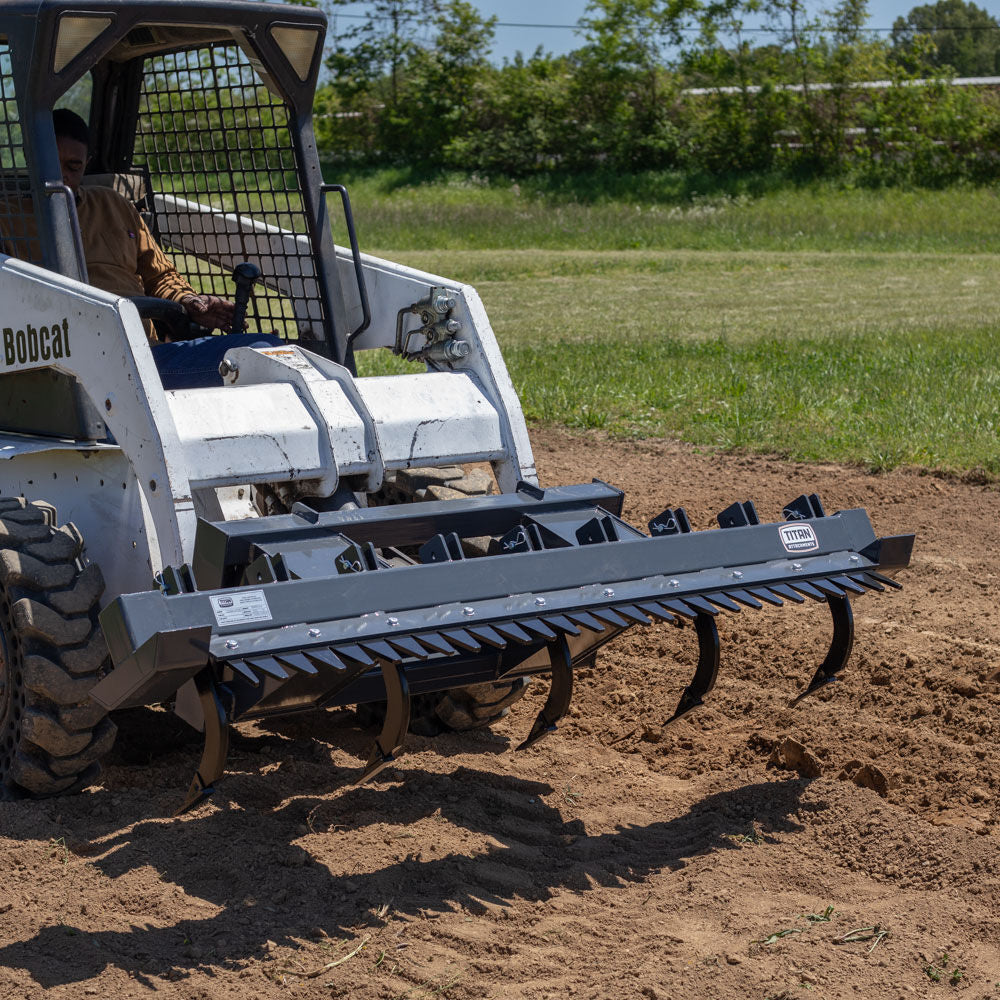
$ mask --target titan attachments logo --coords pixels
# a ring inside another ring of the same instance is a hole
[[[781,541],[785,549],[790,553],[799,553],[817,550],[819,546],[817,537],[811,525],[799,522],[780,526],[778,530]]]

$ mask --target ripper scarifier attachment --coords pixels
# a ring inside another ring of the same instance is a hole
[[[514,494],[321,514],[301,505],[291,514],[258,521],[199,522],[193,564],[164,574],[162,590],[121,596],[100,616],[115,666],[91,693],[107,709],[155,703],[177,696],[179,712],[206,732],[206,749],[183,809],[202,801],[224,769],[228,723],[312,707],[386,701],[385,722],[359,780],[367,780],[396,758],[404,741],[413,695],[549,672],[552,688],[520,750],[553,731],[570,706],[574,666],[589,661],[600,646],[636,624],[693,622],[699,646],[698,666],[670,721],[696,708],[715,683],[720,657],[717,615],[811,599],[829,604],[835,625],[830,651],[797,701],[833,680],[849,657],[854,633],[848,597],[899,586],[882,573],[908,565],[913,535],[877,538],[863,509],[825,515],[817,497],[800,497],[785,508],[786,523],[762,524],[751,502],[734,504],[719,515],[720,530],[693,532],[683,508],[669,509],[651,522],[649,536],[621,520],[622,492],[598,483],[544,490],[523,483]],[[486,556],[466,559],[461,539],[486,536],[492,539]]]

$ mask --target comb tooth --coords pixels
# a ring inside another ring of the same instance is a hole
[[[879,592],[884,592],[885,588],[876,580],[869,578],[865,573],[859,572],[848,573],[851,579],[869,589],[875,590]]]
[[[647,625],[651,624],[649,617],[633,605],[615,605],[614,610],[620,614],[631,619],[638,624]]]
[[[553,627],[565,633],[575,636],[579,636],[582,634],[577,626],[567,618],[561,615],[546,615],[543,620]]]
[[[736,589],[738,590],[731,590],[726,592],[727,596],[749,607],[756,609],[760,609],[763,607],[762,603],[753,596],[747,590]]]
[[[448,656],[455,655],[456,651],[453,646],[446,641],[443,637],[435,633],[424,633],[413,637],[418,641],[422,643],[429,651],[436,653],[441,653]]]
[[[684,602],[694,609],[716,617],[719,613],[719,609],[698,595],[684,596]]]
[[[721,592],[714,592],[705,596],[711,602],[727,610],[734,612],[739,612],[742,610],[739,604],[730,597]]]
[[[623,627],[629,624],[627,620],[616,613],[615,609],[607,608],[593,609],[592,614],[597,618],[613,626]]]
[[[362,640],[361,645],[367,651],[382,659],[392,662],[399,662],[401,658],[400,654],[385,642],[381,640]]]
[[[460,649],[472,652],[479,652],[482,647],[478,641],[464,629],[458,628],[441,632],[445,638]]]
[[[546,625],[538,618],[524,619],[519,623],[525,628],[547,640],[553,640],[557,638],[557,634],[550,627]]]
[[[291,676],[271,657],[265,656],[258,658],[247,658],[247,663],[251,666],[274,678],[282,680],[288,679]]]
[[[499,649],[504,649],[507,645],[506,640],[490,626],[486,625],[479,625],[477,626],[470,626],[469,630],[473,635],[489,645]]]
[[[778,595],[767,588],[763,587],[751,587],[747,589],[750,594],[774,606],[783,606],[784,602]]]
[[[902,584],[887,576],[873,570],[866,571],[869,576],[882,583],[894,589],[901,590],[902,588]]]
[[[234,672],[247,681],[254,687],[260,687],[260,679],[257,675],[247,664],[240,660],[229,661],[230,666]]]
[[[296,671],[312,675],[318,674],[318,669],[311,663],[309,659],[299,652],[290,652],[288,653],[276,654],[275,659],[282,665],[290,668]]]
[[[427,654],[423,647],[412,638],[405,636],[390,636],[386,639],[392,647],[405,655],[409,655],[421,659],[427,659]]]
[[[770,589],[776,593],[797,603],[804,604],[805,598],[789,586],[784,584],[779,583],[770,585]]]
[[[815,587],[810,582],[804,581],[795,581],[789,585],[793,587],[800,592],[818,601],[825,601],[827,595]]]
[[[606,625],[588,613],[583,611],[568,612],[569,618],[574,622],[584,627],[593,632],[597,633],[605,631]]]
[[[338,671],[345,671],[347,667],[343,660],[331,650],[324,648],[319,647],[303,650],[303,652],[311,661],[330,667]],[[357,662],[372,664],[370,658],[359,649],[358,653],[365,658]],[[341,648],[340,652],[347,656]]]
[[[530,635],[515,622],[494,623],[494,628],[504,637],[518,643],[523,645],[530,644],[534,641]]]
[[[353,644],[342,645],[337,647],[336,652],[338,655],[357,662],[365,666],[374,666],[375,662],[359,645]],[[307,654],[311,655],[312,651],[306,650]]]
[[[655,618],[667,622],[672,622],[676,621],[675,616],[665,609],[662,605],[655,602],[641,602],[638,607]]]
[[[660,603],[669,610],[685,618],[693,620],[697,617],[698,612],[682,601],[670,599],[672,600],[662,600]]]
[[[835,584],[828,580],[824,579],[816,579],[810,582],[819,590],[828,596],[837,597],[841,597],[845,596],[845,592]]]
[[[838,575],[830,577],[830,581],[846,590],[858,595],[866,593],[865,588],[860,585],[845,575]]]

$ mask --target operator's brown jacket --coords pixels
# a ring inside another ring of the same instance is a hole
[[[196,294],[161,249],[132,204],[109,186],[81,187],[75,199],[89,283],[100,289],[123,296],[146,295],[178,301],[187,296]],[[9,230],[10,246],[2,248],[16,256],[22,256],[25,251],[37,247],[34,218],[30,203],[27,199],[20,204],[20,219],[12,203],[5,203],[0,214],[0,229]],[[159,340],[148,321],[145,325],[151,343]]]

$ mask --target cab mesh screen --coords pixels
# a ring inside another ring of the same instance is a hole
[[[134,167],[147,170],[151,181],[156,226],[161,243],[180,273],[199,291],[233,298],[232,267],[247,259],[263,272],[247,312],[250,332],[272,332],[290,338],[323,339],[324,312],[310,240],[311,223],[305,209],[298,178],[297,159],[289,132],[290,109],[265,87],[240,49],[234,45],[216,45],[146,59],[133,161]]]
[[[15,95],[11,61],[12,55],[10,44],[3,42],[0,46],[0,251],[34,263],[42,263],[42,253],[38,238],[24,150],[22,130]]]

